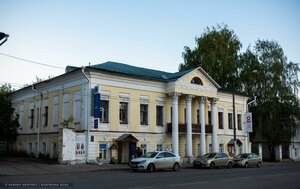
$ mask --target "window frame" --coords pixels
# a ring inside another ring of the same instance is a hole
[[[108,123],[110,122],[110,118],[109,111],[110,110],[109,99],[100,99],[100,118],[99,122],[102,123]],[[103,107],[104,104],[106,104],[106,107]],[[106,118],[105,116],[106,114]]]
[[[119,104],[119,123],[122,124],[128,124],[129,122],[129,103],[124,101],[120,101]],[[121,108],[123,103],[123,105],[126,104],[126,110]],[[123,117],[121,116],[123,111],[125,111],[125,113],[123,114],[125,118],[126,119],[120,119]]]
[[[228,129],[233,129],[233,114],[234,113],[230,112],[228,114]]]
[[[156,107],[156,126],[164,126],[164,106],[162,105],[157,104]],[[160,111],[160,113],[158,110],[159,107]],[[158,112],[159,113],[161,114],[159,116]]]
[[[149,123],[149,104],[142,104],[141,102],[140,107],[140,125],[147,125],[148,127]],[[142,106],[144,107],[142,111]],[[143,115],[143,120],[142,118]]]
[[[218,128],[220,129],[224,129],[224,112],[218,112]],[[223,116],[220,116],[221,115]]]
[[[242,130],[242,116],[239,112],[239,114],[237,114],[237,120],[238,130]]]

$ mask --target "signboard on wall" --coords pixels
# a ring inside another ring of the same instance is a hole
[[[244,125],[246,132],[252,132],[253,131],[252,126],[252,113],[250,112],[246,112],[245,114]]]
[[[76,140],[75,153],[76,157],[83,156],[85,156],[85,142],[84,138],[79,138],[79,136]]]
[[[96,93],[95,95],[94,93],[94,118],[100,118],[100,93]]]

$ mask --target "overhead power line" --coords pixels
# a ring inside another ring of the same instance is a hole
[[[20,60],[26,62],[34,64],[36,64],[49,67],[60,69],[65,69],[65,68],[57,66],[55,66],[47,64],[34,61],[29,60],[22,58],[21,58],[14,56],[2,53],[0,53],[0,55],[1,55],[12,58]]]

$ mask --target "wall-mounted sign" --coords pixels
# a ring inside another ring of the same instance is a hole
[[[252,128],[252,113],[250,112],[246,112],[245,115],[245,120],[244,118],[245,122],[244,120],[244,126],[246,130],[246,132],[252,132],[253,131]]]

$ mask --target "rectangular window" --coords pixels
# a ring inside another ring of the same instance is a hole
[[[53,126],[58,126],[59,122],[58,124],[59,120],[59,96],[55,96],[53,100]]]
[[[80,92],[75,92],[74,97],[74,120],[75,118],[74,122],[75,124],[79,124],[81,121],[81,92],[79,91]]]
[[[185,124],[187,124],[186,119],[187,121],[186,117],[187,113],[186,115],[186,107],[184,110],[184,118]]]
[[[36,126],[38,129],[40,122],[40,109],[38,106],[37,111],[37,115]]]
[[[228,113],[228,127],[229,129],[233,129],[233,114],[232,113]]]
[[[63,120],[68,120],[69,118],[69,107],[70,101],[69,94],[64,94],[63,99]]]
[[[211,115],[211,111],[208,111],[208,124],[211,125],[212,121]]]
[[[53,147],[52,151],[53,155],[52,153],[52,158],[55,159],[57,158],[57,154],[56,143],[53,143]]]
[[[34,109],[30,109],[30,118],[29,116],[30,120],[30,128],[33,128],[34,122]]]
[[[156,109],[156,125],[159,126],[163,126],[163,106],[158,106],[157,104]]]
[[[107,152],[108,154],[107,144],[105,143],[100,143],[99,146],[99,157],[98,155],[99,159],[104,160],[106,160],[108,157]]]
[[[212,153],[212,144],[210,142],[209,147],[209,153]]]
[[[219,152],[224,152],[224,144],[219,144]]]
[[[223,112],[218,112],[218,117],[219,125],[219,129],[224,129],[223,122]]]
[[[21,105],[20,108],[19,116],[19,120],[20,128],[24,127],[23,126],[24,118],[24,105]]]
[[[103,123],[109,123],[109,101],[107,100],[100,100],[100,122]]]
[[[200,117],[200,112],[198,108],[197,111],[197,124],[199,125],[200,124],[200,120],[199,115]]]
[[[143,154],[147,153],[147,144],[141,144],[141,149]]]
[[[242,118],[241,114],[238,114],[237,116],[238,126],[238,130],[242,130]]]
[[[48,110],[48,106],[45,106],[44,109],[44,124],[42,125],[47,126],[48,126],[48,113],[49,115]]]
[[[156,149],[158,151],[162,151],[163,149],[162,148],[162,144],[157,144]]]
[[[33,152],[33,148],[32,143],[29,143],[29,149],[28,150],[30,156]]]
[[[143,125],[148,125],[148,105],[146,104],[140,104],[140,124]]]
[[[119,114],[120,124],[128,124],[128,103],[126,102],[120,102],[120,103],[119,107],[120,105]]]
[[[47,153],[46,143],[43,143],[43,154],[46,155]]]
[[[171,106],[171,111],[170,112],[171,116],[170,114],[171,119],[170,122],[172,123],[173,114],[173,110]]]

